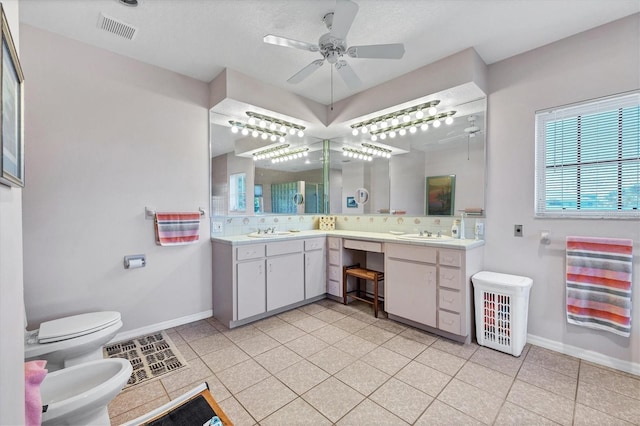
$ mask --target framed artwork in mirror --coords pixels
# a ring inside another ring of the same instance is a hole
[[[426,189],[427,193],[426,212],[427,216],[433,215],[440,216],[454,216],[455,184],[455,175],[445,175],[443,176],[432,176],[426,178]]]
[[[358,206],[358,205],[354,197],[349,197],[351,196],[347,197],[346,198],[346,204],[347,208],[357,208]]]
[[[2,44],[1,65],[1,88],[0,97],[1,121],[0,144],[0,183],[16,187],[24,187],[24,152],[23,129],[23,87],[24,77],[3,8],[0,3],[1,21],[1,40]]]

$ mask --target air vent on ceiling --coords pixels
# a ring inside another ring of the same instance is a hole
[[[137,28],[120,20],[113,18],[101,13],[99,18],[98,25],[99,28],[106,31],[129,40],[133,40],[137,32]]]

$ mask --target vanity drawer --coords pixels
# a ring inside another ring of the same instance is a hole
[[[334,265],[340,265],[340,251],[336,250],[329,250],[329,264]]]
[[[379,252],[379,253],[383,252],[382,243],[376,242],[356,240],[344,239],[343,244],[344,248],[348,249],[352,249],[365,251],[372,252]]]
[[[442,265],[457,267],[461,267],[462,263],[462,252],[457,250],[451,250],[441,249],[440,252],[439,264]]]
[[[342,281],[342,272],[340,267],[335,265],[330,265],[328,269],[329,274],[329,278],[330,280],[334,280],[340,282]]]
[[[461,273],[460,269],[456,269],[443,267],[439,267],[439,286],[449,288],[451,289],[462,290],[462,286]]]
[[[324,248],[324,238],[316,238],[318,239],[306,240],[304,242],[304,247],[305,251],[316,250]]]
[[[272,256],[285,254],[302,252],[304,244],[302,240],[293,240],[295,241],[273,242],[266,245],[266,250],[267,256]]]
[[[439,322],[438,329],[449,332],[457,335],[461,335],[460,318],[460,314],[456,313],[452,313],[441,310],[439,312]]]
[[[436,263],[437,251],[435,248],[429,247],[422,247],[405,244],[386,244],[386,254],[388,257],[424,263]]]
[[[237,247],[236,252],[236,260],[240,261],[245,260],[251,259],[260,258],[265,256],[265,244],[256,244],[254,245],[245,245]]]
[[[328,244],[330,249],[334,249],[336,250],[340,249],[340,238],[330,237],[328,239]]]
[[[457,291],[444,289],[439,289],[439,308],[458,313],[461,311],[462,304],[461,297],[461,292]]]

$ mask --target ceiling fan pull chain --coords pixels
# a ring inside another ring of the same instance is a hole
[[[330,97],[331,95],[331,101],[330,110],[333,111],[333,66],[331,66],[330,69],[330,80],[331,92]]]

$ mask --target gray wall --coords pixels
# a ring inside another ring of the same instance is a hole
[[[0,186],[0,334],[1,338],[0,349],[0,425],[15,425],[24,424],[24,331],[23,296],[23,236],[22,229],[23,189]],[[4,0],[2,4],[16,47],[20,53],[20,37],[18,19],[19,6],[17,0]],[[27,183],[30,177],[26,174]]]
[[[488,167],[486,269],[533,277],[529,311],[529,333],[552,342],[559,349],[570,346],[582,351],[591,351],[626,361],[640,364],[640,220],[570,220],[534,219],[534,115],[537,110],[640,88],[640,14],[629,17],[489,66],[490,93],[488,104]],[[629,340],[613,334],[567,324],[565,319],[564,242],[567,235],[575,235],[629,238],[634,239],[634,290],[632,336]],[[539,244],[541,230],[550,231],[551,244],[547,246]],[[524,224],[524,238],[513,237],[513,224]]]
[[[195,245],[164,247],[155,245],[153,221],[145,219],[145,206],[161,211],[190,211],[209,208],[208,117],[208,84],[31,27],[23,25],[23,66],[28,77],[26,89],[26,147],[28,184],[24,191],[24,286],[27,315],[31,328],[43,320],[94,310],[116,310],[122,313],[125,331],[204,313],[212,309],[211,273],[211,251],[207,218],[201,220],[200,241]],[[146,253],[147,267],[128,271],[123,268],[123,255]]]

